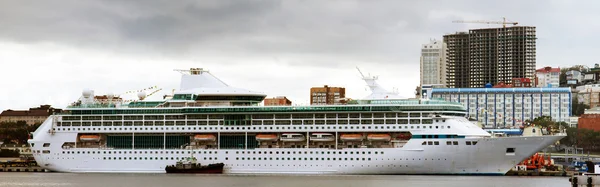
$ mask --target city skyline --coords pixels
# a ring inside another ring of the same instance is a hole
[[[231,85],[265,93],[269,96],[287,96],[295,103],[308,104],[310,87],[326,85],[347,88],[347,97],[359,99],[367,95],[366,86],[353,67],[358,66],[366,72],[380,76],[379,82],[390,90],[396,86],[403,97],[413,97],[414,89],[419,83],[419,68],[420,46],[431,38],[441,40],[443,35],[475,28],[500,27],[496,25],[451,23],[454,20],[501,20],[503,16],[524,26],[535,26],[537,30],[537,68],[548,66],[561,67],[582,64],[591,66],[595,63],[593,43],[597,41],[594,32],[600,25],[592,20],[599,14],[591,9],[600,5],[594,1],[573,2],[567,1],[549,1],[544,4],[533,1],[509,1],[480,4],[476,1],[442,2],[412,2],[380,1],[376,2],[266,1],[247,3],[234,1],[170,2],[151,1],[137,4],[130,2],[82,2],[58,1],[48,2],[0,2],[0,61],[3,66],[0,70],[1,87],[5,90],[0,93],[0,109],[25,109],[43,104],[49,104],[61,108],[77,100],[84,88],[94,89],[98,95],[109,93],[120,93],[156,85],[164,89],[164,94],[179,87],[179,74],[171,70],[195,67],[206,68]]]

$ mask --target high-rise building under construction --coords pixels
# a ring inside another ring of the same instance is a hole
[[[527,26],[514,26],[512,27],[473,29],[468,32],[458,32],[454,34],[444,35],[444,42],[447,48],[446,58],[447,71],[446,78],[448,87],[453,88],[483,87],[488,83],[495,85],[501,82],[510,84],[513,78],[529,78],[533,80],[536,66],[536,32],[535,27]]]

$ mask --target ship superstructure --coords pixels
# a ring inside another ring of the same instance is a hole
[[[438,100],[373,98],[361,101],[357,104],[305,106],[258,106],[266,94],[229,86],[204,69],[193,68],[189,70],[178,70],[183,73],[180,91],[175,91],[171,99],[161,101],[136,101],[124,104],[118,103],[99,103],[89,99],[94,93],[86,90],[80,100],[63,113],[49,117],[34,133],[29,142],[39,165],[51,171],[68,172],[113,172],[164,173],[166,167],[192,155],[201,164],[224,163],[224,173],[282,173],[305,174],[493,174],[502,175],[519,162],[558,140],[564,136],[514,137],[496,138],[467,120],[465,108],[461,104]],[[369,86],[378,86],[373,79],[368,79]]]

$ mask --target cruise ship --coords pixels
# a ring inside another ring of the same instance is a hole
[[[181,160],[193,157],[201,164],[224,163],[224,173],[235,174],[457,174],[502,175],[518,163],[559,140],[565,136],[511,137],[494,137],[465,118],[466,110],[461,104],[433,99],[402,99],[380,87],[376,81],[377,77],[362,77],[373,93],[364,99],[337,105],[282,106],[260,106],[265,94],[228,85],[203,68],[192,68],[188,70],[177,70],[182,73],[180,88],[161,101],[146,101],[142,92],[139,100],[128,102],[102,102],[95,100],[93,91],[85,90],[79,99],[62,113],[51,116],[34,132],[28,142],[32,148],[35,159],[40,166],[50,171],[92,173],[164,173],[166,165],[172,165]]]

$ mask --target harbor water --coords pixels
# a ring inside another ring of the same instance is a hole
[[[16,172],[0,172],[0,186],[14,187],[45,186],[60,187],[64,186],[107,187],[145,187],[164,186],[225,187],[339,187],[376,187],[391,186],[398,187],[421,186],[432,187],[436,186],[453,187],[462,187],[467,186],[482,187],[562,187],[570,185],[567,177],[542,177],[520,176],[453,176],[445,175],[441,176],[433,175],[316,175],[312,176],[300,175],[210,175],[184,174],[87,174],[65,173],[38,173]]]

